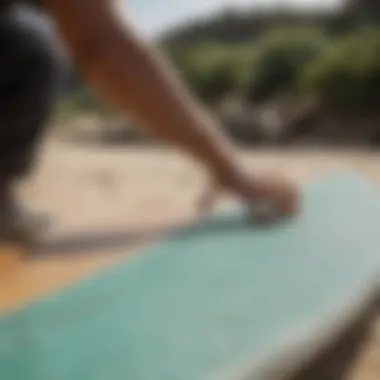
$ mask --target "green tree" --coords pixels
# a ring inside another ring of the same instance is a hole
[[[318,30],[312,29],[296,28],[294,29],[284,29],[276,30],[265,35],[259,42],[257,46],[253,62],[246,77],[246,94],[249,99],[255,101],[262,101],[274,96],[278,92],[291,91],[296,88],[297,79],[300,71],[311,61],[322,52],[328,41],[326,35]]]
[[[368,112],[377,110],[380,104],[380,31],[375,29],[368,29],[353,33],[343,38],[337,39],[322,55],[306,68],[300,76],[300,84],[302,89],[317,96],[325,105],[334,109],[346,112]]]

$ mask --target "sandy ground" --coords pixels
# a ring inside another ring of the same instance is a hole
[[[20,187],[20,193],[29,206],[37,211],[46,212],[57,217],[57,224],[53,226],[52,234],[61,237],[44,252],[17,261],[17,265],[12,261],[12,270],[3,271],[0,287],[0,305],[3,309],[18,306],[35,296],[60,286],[84,274],[109,264],[131,252],[151,239],[157,228],[190,220],[196,215],[196,201],[207,184],[206,178],[196,165],[174,151],[146,148],[85,148],[58,142],[48,142],[43,152],[39,165],[33,177]],[[346,170],[357,171],[380,184],[380,154],[356,151],[309,150],[245,152],[243,156],[249,166],[259,170],[269,169],[281,172],[303,184],[328,172]],[[374,331],[355,367],[351,380],[374,380],[380,378],[380,330],[374,322]]]
[[[86,148],[55,142],[46,145],[34,176],[22,188],[22,195],[28,204],[36,210],[47,211],[59,216],[60,227],[77,227],[81,225],[119,223],[142,223],[154,221],[161,221],[170,217],[192,213],[197,199],[207,185],[206,178],[196,165],[181,155],[173,151],[148,148]],[[351,170],[361,173],[380,184],[380,154],[356,151],[327,151],[306,150],[277,151],[263,150],[243,153],[244,159],[252,170],[269,170],[278,171],[301,183],[305,183],[328,172]]]

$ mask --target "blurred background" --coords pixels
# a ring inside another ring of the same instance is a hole
[[[216,0],[187,2],[183,1],[166,1],[161,4],[150,0],[132,1],[126,7],[140,29],[155,41],[174,65],[185,82],[222,122],[222,126],[239,142],[248,145],[267,144],[286,145],[293,144],[375,146],[380,142],[379,108],[380,94],[380,3],[375,0],[286,0],[234,1]],[[68,66],[64,89],[54,124],[71,136],[108,141],[131,142],[143,139],[139,131],[110,109],[87,88],[74,68]]]

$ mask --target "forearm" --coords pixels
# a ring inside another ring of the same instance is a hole
[[[248,202],[262,198],[272,199],[280,211],[289,209],[288,204],[293,205],[297,194],[292,188],[280,182],[252,179],[236,161],[235,148],[229,139],[225,136],[212,119],[183,88],[170,68],[153,48],[142,42],[126,21],[124,22],[117,16],[123,12],[116,10],[114,0],[40,0],[45,9],[51,14],[77,65],[88,81],[108,101],[134,118],[156,135],[175,144],[200,160],[217,176],[216,185],[232,191]]]
[[[176,145],[202,161],[212,170],[229,172],[229,165],[234,165],[235,155],[233,144],[224,135],[210,115],[206,113],[186,91],[170,67],[155,49],[140,38],[127,20],[121,19],[118,15],[122,13],[115,8],[115,3],[111,0],[44,0],[45,6],[51,13],[79,69],[93,88],[109,102],[137,121],[153,134]]]
[[[109,100],[157,136],[173,143],[202,161],[213,169],[218,171],[222,170],[234,161],[234,148],[230,142],[224,135],[210,115],[202,108],[196,102],[184,89],[174,72],[157,51],[138,40],[128,40],[116,31],[111,40],[113,44],[99,49],[94,60],[78,59],[78,65],[91,84]]]

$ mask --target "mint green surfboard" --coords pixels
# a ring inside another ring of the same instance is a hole
[[[176,380],[214,379],[233,380],[245,378],[263,380],[274,379],[273,368],[287,358],[286,368],[290,369],[317,352],[325,343],[334,338],[333,332],[346,326],[379,289],[380,251],[380,194],[374,186],[353,175],[340,175],[322,179],[304,190],[303,208],[299,217],[269,228],[260,228],[251,225],[244,210],[225,211],[206,220],[194,227],[177,232],[151,249],[126,260],[123,265],[107,270],[2,318],[0,325],[0,380]]]

